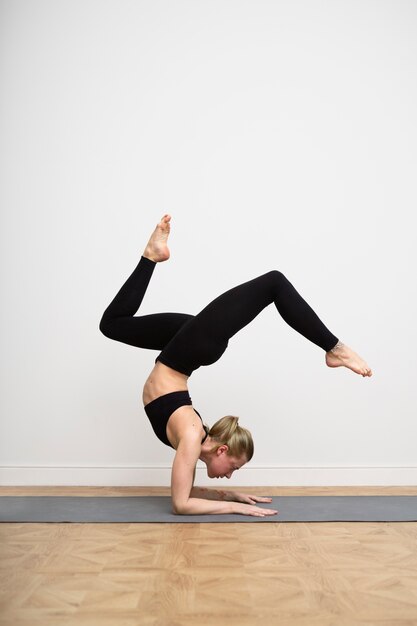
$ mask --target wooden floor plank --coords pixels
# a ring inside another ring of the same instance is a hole
[[[417,523],[326,523],[239,524],[0,524],[0,626],[174,626],[274,626],[278,623],[297,626],[417,626]],[[167,495],[167,489],[149,488],[3,488],[0,495]],[[391,488],[258,488],[250,490],[273,495],[417,495],[417,487]]]

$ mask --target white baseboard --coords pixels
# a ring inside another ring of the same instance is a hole
[[[237,471],[230,480],[224,479],[209,479],[204,466],[198,466],[195,485],[263,486],[417,486],[417,467],[381,467],[337,466],[329,467],[253,466]],[[7,486],[169,486],[171,467],[167,466],[116,466],[94,467],[66,466],[0,466],[0,485]]]

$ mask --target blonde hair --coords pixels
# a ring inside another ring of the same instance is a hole
[[[229,449],[228,455],[238,457],[245,456],[249,462],[254,454],[254,446],[252,436],[249,430],[242,427],[238,424],[239,417],[228,415],[218,420],[209,430],[209,436],[216,442],[211,451],[214,452],[222,445],[227,445]]]

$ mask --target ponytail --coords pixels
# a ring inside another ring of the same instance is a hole
[[[227,445],[229,449],[228,454],[238,458],[244,456],[250,461],[254,452],[254,446],[252,436],[249,430],[242,427],[238,424],[239,417],[229,415],[218,420],[209,431],[209,436],[214,440],[215,444],[211,451],[214,452],[222,445]]]

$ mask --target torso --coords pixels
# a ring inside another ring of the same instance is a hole
[[[188,376],[174,370],[157,361],[144,386],[142,399],[144,405],[148,404],[162,395],[175,391],[188,390],[187,382]]]
[[[189,377],[170,368],[158,361],[151,372],[143,388],[143,404],[146,405],[160,397],[166,394],[177,391],[188,390],[187,382]],[[168,421],[166,429],[167,436],[172,446],[176,449],[181,438],[186,435],[188,430],[194,431],[197,427],[200,437],[204,438],[206,434],[200,419],[191,406],[182,406],[172,413]]]

